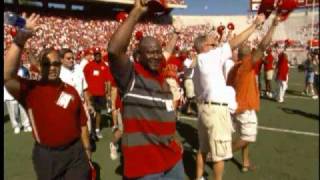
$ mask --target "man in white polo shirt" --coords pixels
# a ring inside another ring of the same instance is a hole
[[[219,44],[219,36],[215,33],[200,36],[195,40],[194,45],[195,48],[198,53],[197,64],[195,70],[195,74],[194,81],[196,89],[196,95],[198,100],[199,116],[198,126],[199,140],[199,150],[197,156],[197,168],[196,176],[197,180],[202,179],[205,158],[208,153],[211,153],[213,162],[214,180],[222,180],[222,178],[224,167],[224,160],[232,158],[231,138],[233,130],[229,108],[234,109],[235,94],[234,90],[226,85],[226,81],[223,72],[223,66],[226,60],[232,57],[232,50],[237,48],[243,42],[249,38],[249,37],[256,29],[260,25],[264,22],[265,16],[261,14],[255,20],[249,27],[237,36],[229,41],[220,45]]]
[[[61,80],[68,84],[72,86],[76,89],[80,96],[84,105],[88,120],[88,127],[90,132],[91,130],[91,121],[89,113],[94,114],[95,114],[94,108],[93,107],[90,102],[90,95],[88,91],[87,90],[88,86],[82,70],[80,66],[81,65],[75,64],[75,60],[74,55],[71,49],[65,48],[64,48],[59,51],[62,64],[61,68],[60,75]]]

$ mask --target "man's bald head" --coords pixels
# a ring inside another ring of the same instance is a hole
[[[138,48],[139,46],[139,51],[143,51],[147,48],[151,46],[157,46],[161,48],[161,46],[158,40],[155,38],[151,36],[145,36],[147,37],[143,37],[140,42]]]

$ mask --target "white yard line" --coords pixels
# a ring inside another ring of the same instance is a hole
[[[286,133],[297,134],[311,136],[319,137],[319,134],[317,133],[308,132],[292,130],[286,129],[274,128],[262,126],[258,126],[258,129],[267,130],[267,131],[282,132]],[[188,120],[195,121],[198,119],[194,117],[183,116],[181,116],[178,118]]]
[[[304,99],[308,99],[313,100],[311,97],[305,96],[291,95],[285,95],[285,98],[291,98]]]

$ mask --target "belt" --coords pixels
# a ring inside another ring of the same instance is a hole
[[[210,101],[205,101],[202,103],[207,104],[215,105],[224,106],[228,106],[228,104],[226,103],[222,103]]]
[[[65,145],[60,146],[56,147],[51,147],[43,144],[39,144],[37,141],[35,144],[35,145],[44,149],[56,151],[61,151],[66,149],[77,143],[77,142],[81,139],[77,138],[76,139]]]

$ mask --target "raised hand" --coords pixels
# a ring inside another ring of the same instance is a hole
[[[181,33],[182,29],[183,29],[183,25],[182,20],[178,17],[174,18],[173,19],[173,23],[172,24],[174,28],[174,31],[177,33]]]
[[[40,15],[33,13],[27,18],[26,13],[23,13],[22,16],[25,20],[26,18],[26,22],[25,29],[30,30],[34,32],[35,31],[39,28],[38,21],[40,17]]]
[[[144,13],[147,12],[148,8],[147,4],[148,2],[148,0],[135,0],[135,8],[139,10]]]
[[[265,15],[262,13],[258,15],[254,21],[254,24],[259,25],[263,24],[266,19]]]

